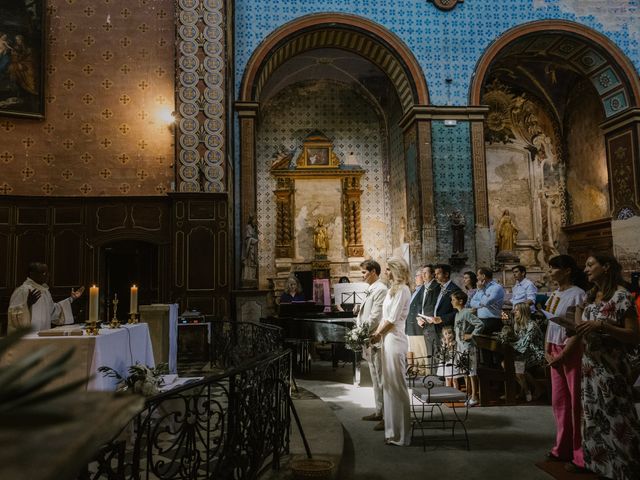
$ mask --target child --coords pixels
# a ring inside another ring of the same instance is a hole
[[[452,386],[458,389],[458,368],[455,364],[455,353],[457,350],[457,344],[455,334],[451,325],[443,328],[440,354],[442,361],[437,370],[437,375],[441,377],[445,377],[445,382],[447,386]]]
[[[531,317],[531,310],[527,303],[516,304],[513,309],[513,330],[516,338],[512,345],[516,353],[515,362],[514,362],[516,378],[527,401],[532,401],[532,395],[528,385],[533,385],[536,393],[535,397],[538,398],[536,385],[531,375],[525,370],[537,366],[542,365],[544,361],[544,336],[539,326]]]
[[[454,327],[456,335],[458,352],[467,352],[469,356],[469,375],[466,380],[467,384],[467,394],[471,396],[467,402],[467,406],[476,406],[479,402],[478,392],[477,363],[477,349],[471,342],[472,336],[482,333],[485,324],[476,316],[472,312],[470,308],[465,308],[468,298],[467,294],[462,291],[454,291],[451,295],[451,301],[453,308],[457,310]]]

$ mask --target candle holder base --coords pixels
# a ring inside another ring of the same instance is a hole
[[[109,328],[114,329],[121,328],[121,323],[118,319],[114,317],[109,324]]]
[[[96,336],[100,334],[99,330],[100,330],[99,322],[88,322],[85,327],[87,335],[94,336]]]
[[[128,324],[135,324],[139,323],[139,313],[130,313],[129,315]]]

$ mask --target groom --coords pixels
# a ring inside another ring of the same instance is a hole
[[[371,260],[366,260],[360,264],[363,279],[369,286],[366,291],[365,298],[358,311],[356,323],[359,326],[365,323],[369,323],[369,330],[371,333],[375,331],[382,317],[382,306],[387,293],[387,287],[380,279],[381,268],[378,262]],[[382,361],[380,348],[375,346],[371,346],[364,349],[363,353],[363,357],[367,360],[373,385],[374,394],[376,409],[375,413],[366,416],[361,419],[371,421],[378,421],[373,430],[384,430],[383,413],[382,368]]]

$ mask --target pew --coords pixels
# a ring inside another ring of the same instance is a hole
[[[517,382],[515,377],[514,356],[515,356],[513,348],[500,342],[494,337],[486,335],[477,335],[472,338],[480,352],[481,361],[479,362],[477,371],[478,375],[480,404],[482,406],[487,406],[492,402],[500,399],[500,393],[496,399],[492,392],[491,385],[495,383],[500,383],[504,387],[499,390],[503,392],[506,405],[512,405],[516,403]],[[504,368],[500,365],[500,360],[504,361]]]

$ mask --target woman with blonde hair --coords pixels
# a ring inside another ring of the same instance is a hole
[[[402,446],[409,446],[411,438],[410,405],[409,394],[405,379],[406,363],[406,353],[408,349],[408,341],[405,331],[405,323],[409,309],[411,295],[409,287],[409,267],[403,259],[393,257],[387,261],[386,271],[390,287],[383,303],[382,319],[371,339],[372,344],[382,341],[382,367],[384,410],[385,443]]]

